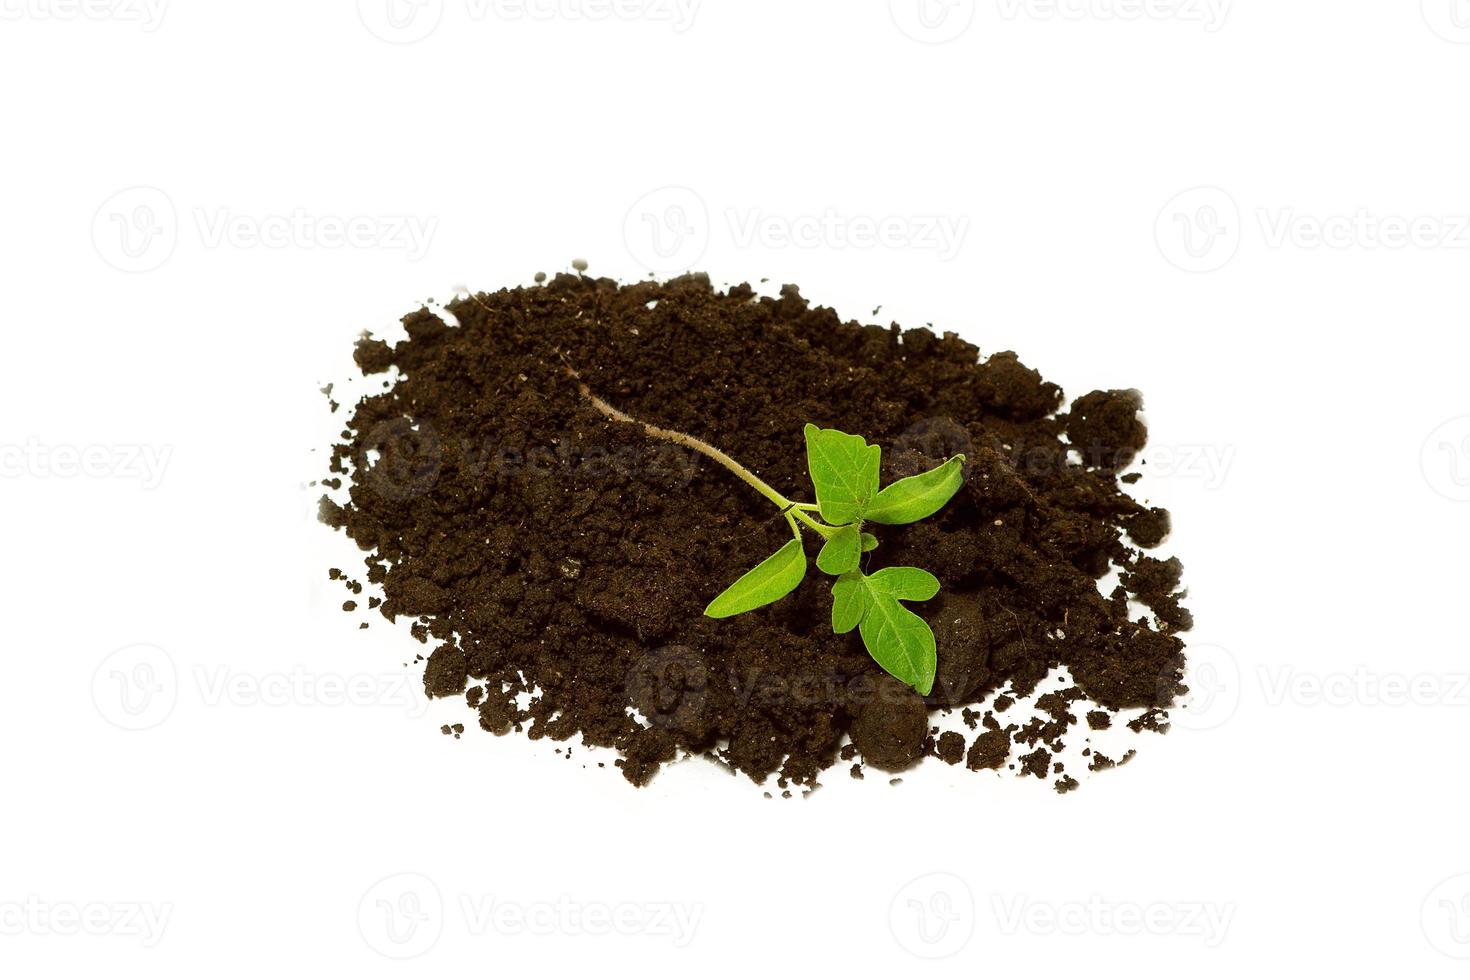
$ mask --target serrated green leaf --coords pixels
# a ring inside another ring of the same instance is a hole
[[[926,601],[933,598],[940,591],[940,584],[937,578],[927,571],[919,568],[903,566],[895,566],[881,569],[866,578],[866,587],[876,595],[889,595],[896,599],[910,601]]]
[[[856,569],[861,559],[861,537],[856,525],[847,525],[838,529],[836,533],[826,541],[819,553],[816,564],[820,570],[831,575],[841,575]]]
[[[861,549],[864,553],[869,552],[877,548],[878,544],[878,539],[873,535],[864,531],[861,535]]]
[[[834,429],[823,429],[808,423],[804,429],[809,469],[822,518],[832,525],[850,524],[860,520],[865,509],[878,493],[879,469],[881,449],[870,445],[860,436],[850,435]]]
[[[725,618],[749,611],[776,601],[793,591],[805,576],[807,563],[801,540],[793,539],[730,586],[709,604],[704,614],[712,618]]]
[[[878,492],[864,514],[864,518],[882,524],[908,524],[927,518],[943,507],[954,495],[962,484],[964,455],[956,455],[934,469],[896,482]]]
[[[832,626],[835,634],[844,634],[857,627],[868,607],[872,595],[863,585],[863,575],[859,572],[853,571],[839,577],[832,585],[833,600],[832,617]]]
[[[928,696],[932,690],[937,665],[936,642],[932,631],[923,619],[901,605],[897,598],[888,594],[875,594],[860,623],[860,634],[870,655],[888,673],[912,687],[922,696]]]

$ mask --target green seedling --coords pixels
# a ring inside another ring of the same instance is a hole
[[[870,655],[886,671],[927,697],[931,692],[937,665],[935,637],[925,621],[901,603],[927,601],[937,594],[941,585],[931,573],[915,567],[887,567],[868,574],[861,569],[862,556],[879,545],[876,536],[864,530],[864,524],[897,525],[913,523],[935,514],[954,496],[962,482],[963,455],[956,455],[934,469],[879,488],[880,448],[857,436],[808,424],[804,429],[808,467],[816,494],[816,503],[791,501],[724,456],[720,461],[779,507],[794,536],[782,548],[737,580],[709,604],[704,614],[713,618],[728,618],[772,603],[791,593],[805,577],[808,562],[801,531],[806,528],[824,539],[816,561],[819,570],[833,577],[832,629],[840,635],[857,628]]]
[[[822,572],[834,576],[831,624],[838,635],[858,628],[867,651],[883,669],[927,697],[932,689],[937,665],[935,637],[926,622],[901,603],[929,601],[939,592],[939,581],[927,571],[912,567],[889,567],[867,574],[860,568],[863,555],[879,546],[876,536],[864,530],[864,524],[901,525],[920,521],[936,513],[952,498],[962,483],[964,455],[956,455],[932,470],[879,487],[880,448],[869,444],[861,437],[809,424],[804,429],[808,466],[817,499],[815,503],[791,501],[719,449],[691,435],[640,421],[597,397],[569,364],[563,369],[576,383],[581,396],[610,420],[639,426],[646,435],[687,447],[719,463],[777,506],[791,529],[793,539],[730,586],[706,607],[706,617],[728,618],[775,602],[792,592],[805,577],[808,562],[801,531],[806,528],[824,539],[815,563]]]

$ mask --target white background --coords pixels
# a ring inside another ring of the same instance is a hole
[[[9,977],[308,975],[748,975],[800,956],[854,974],[1234,976],[1302,967],[1361,975],[1462,976],[1470,950],[1465,608],[1470,480],[1467,336],[1470,7],[1464,0],[1301,2],[931,0],[637,2],[608,7],[429,0],[389,21],[387,3],[0,1],[1,252],[5,377],[0,393],[6,682],[0,688],[5,787],[0,817],[0,972]],[[956,329],[989,352],[1011,348],[1070,393],[1134,385],[1146,393],[1153,445],[1141,494],[1172,509],[1195,614],[1198,702],[1130,765],[1058,798],[1047,784],[926,764],[897,787],[834,770],[812,798],[781,801],[699,762],[674,767],[645,792],[548,744],[483,736],[462,706],[413,702],[416,642],[382,622],[360,632],[326,566],[360,567],[356,548],[314,523],[313,480],[336,427],[316,387],[347,376],[355,333],[388,326],[424,298],[520,282],[580,258],[621,279],[694,266],[722,281],[792,282],[845,315]],[[471,724],[461,742],[438,734],[449,719]],[[626,934],[598,929],[600,913],[621,915]]]

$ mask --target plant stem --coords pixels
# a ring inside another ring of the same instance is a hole
[[[595,395],[569,365],[564,368],[576,382],[581,395],[604,415],[616,421],[639,426],[649,436],[681,445],[700,453],[720,464],[756,490],[778,507],[794,530],[798,520],[827,538],[837,530],[809,517],[805,511],[817,509],[817,505],[794,502],[788,499],[719,449],[693,436],[673,430],[662,428],[633,418]]]
[[[830,538],[838,529],[816,521],[811,518],[799,507],[794,507],[786,513],[815,530],[824,538]]]

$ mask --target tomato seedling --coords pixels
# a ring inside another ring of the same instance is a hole
[[[962,486],[964,455],[955,455],[933,469],[879,488],[880,447],[868,444],[863,437],[807,424],[804,429],[808,467],[817,499],[815,504],[790,500],[717,448],[693,436],[640,421],[597,397],[568,364],[564,371],[576,381],[582,397],[611,420],[639,426],[648,436],[683,445],[719,463],[779,507],[794,537],[716,597],[704,611],[710,618],[727,618],[771,604],[792,592],[805,577],[808,562],[801,531],[805,527],[824,539],[816,561],[819,570],[835,577],[831,621],[835,633],[843,634],[857,628],[870,655],[880,667],[924,696],[931,694],[937,665],[936,641],[927,623],[901,603],[931,600],[940,590],[938,579],[923,569],[902,566],[879,569],[870,575],[860,569],[862,555],[879,546],[876,536],[864,530],[864,524],[901,525],[920,521],[939,511]]]
[[[934,469],[879,488],[880,447],[869,444],[861,437],[809,424],[804,429],[808,466],[817,499],[815,503],[791,501],[730,460],[733,470],[781,509],[794,538],[735,582],[710,603],[704,614],[714,618],[728,618],[772,603],[791,593],[806,576],[807,560],[801,528],[816,532],[824,541],[815,561],[819,570],[834,577],[831,625],[839,635],[857,628],[871,657],[886,671],[925,696],[931,693],[937,664],[936,642],[928,623],[901,603],[927,601],[937,594],[941,585],[931,573],[915,567],[887,567],[867,575],[860,567],[862,555],[878,546],[877,538],[864,530],[864,524],[897,525],[913,523],[933,515],[951,499],[961,485],[964,456],[956,455]]]

